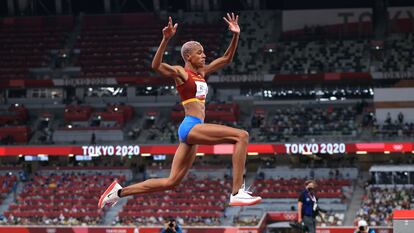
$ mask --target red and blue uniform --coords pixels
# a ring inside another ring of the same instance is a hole
[[[208,92],[208,88],[207,84],[205,80],[201,75],[194,72],[190,70],[185,70],[188,75],[188,79],[182,84],[176,86],[178,92],[181,98],[182,102],[183,106],[184,105],[191,102],[205,102],[206,97]]]
[[[183,84],[177,85],[176,87],[181,99],[183,105],[187,104],[191,102],[200,102],[204,103],[207,96],[208,91],[208,87],[206,81],[201,75],[194,72],[190,70],[186,70],[188,77]],[[179,127],[178,132],[179,140],[185,143],[188,135],[191,129],[197,124],[202,124],[203,122],[202,120],[196,117],[192,116],[186,116],[182,122]]]

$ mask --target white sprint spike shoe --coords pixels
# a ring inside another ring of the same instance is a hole
[[[111,206],[114,206],[120,198],[118,195],[118,190],[122,189],[122,187],[116,180],[111,183],[111,184],[105,191],[101,196],[99,200],[98,205],[99,208],[103,208],[106,204],[111,204]]]
[[[243,184],[236,195],[232,195],[231,193],[229,206],[247,206],[254,205],[260,202],[261,202],[262,198],[258,196],[252,196],[252,192],[249,191],[245,189],[245,185]]]

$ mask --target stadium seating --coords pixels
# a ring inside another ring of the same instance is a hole
[[[295,198],[302,189],[303,191],[303,183],[306,181],[303,179],[286,179],[288,180],[281,179],[279,180],[267,179],[265,180],[259,180],[255,182],[254,186],[257,190],[261,194],[263,198]],[[318,180],[318,197],[323,198],[343,198],[342,189],[344,187],[351,186],[351,180],[323,179],[325,180]]]
[[[95,225],[100,223],[104,213],[102,210],[97,208],[97,199],[101,194],[102,188],[116,178],[123,182],[125,181],[125,176],[105,175],[110,173],[104,170],[100,171],[95,169],[94,175],[82,173],[82,170],[74,170],[70,172],[64,172],[57,170],[50,172],[46,175],[35,175],[31,181],[25,184],[23,192],[17,197],[17,203],[10,206],[9,210],[4,213],[10,224],[22,224],[69,225],[85,223],[89,225]]]
[[[361,40],[355,40],[335,41],[328,40],[324,41],[294,41],[284,42],[281,46],[283,52],[281,56],[285,57],[280,65],[280,73],[285,74],[293,74],[291,73],[301,74],[327,72],[359,72],[368,70],[368,59],[364,55],[364,50],[367,45],[367,41]]]
[[[389,38],[384,42],[383,52],[382,56],[376,59],[379,63],[376,67],[378,71],[391,72],[398,72],[402,71],[405,72],[414,70],[414,54],[411,48],[414,46],[414,33],[409,33],[407,34],[395,34]]]
[[[15,182],[17,182],[17,177],[14,175],[7,174],[5,175],[0,175],[0,184],[1,184],[0,188],[1,192],[0,199],[0,203],[1,205],[2,201],[11,190],[12,192],[12,188]]]
[[[189,178],[173,190],[161,193],[145,195],[145,197],[139,196],[128,200],[127,204],[119,215],[119,223],[123,224],[138,223],[154,225],[158,225],[163,223],[164,219],[166,220],[172,217],[182,219],[186,225],[217,225],[224,213],[225,203],[227,203],[231,187],[231,180],[213,179],[196,180]]]
[[[392,226],[392,211],[396,209],[411,209],[414,203],[413,199],[413,195],[414,191],[413,188],[405,187],[401,187],[399,188],[395,187],[391,188],[379,187],[378,188],[372,187],[366,187],[366,194],[363,198],[360,210],[358,210],[357,215],[355,222],[359,221],[360,219],[364,219],[368,222],[369,226]]]
[[[206,62],[210,62],[214,59],[222,55],[218,53],[220,51],[222,43],[223,33],[225,28],[221,25],[210,23],[212,24],[192,24],[182,25],[182,31],[178,36],[178,47],[188,41],[198,41],[202,44],[206,58]],[[223,28],[223,30],[218,30],[218,28]]]
[[[412,122],[404,120],[404,114],[400,112],[397,117],[397,119],[392,119],[390,115],[386,118],[384,122],[379,122],[374,118],[370,118],[373,126],[372,129],[372,133],[374,137],[384,139],[395,138],[399,138],[406,137],[411,138],[414,134],[414,122]]]
[[[95,110],[90,106],[70,105],[65,108],[64,119],[66,123],[75,122],[85,122],[89,121],[91,117],[95,119],[95,118],[101,121],[110,122],[116,122],[117,125],[122,126],[129,120],[133,117],[134,112],[134,108],[131,106],[115,104],[113,105],[108,105],[104,111],[99,111]],[[86,127],[90,126],[91,127],[101,127],[103,126],[93,124],[91,125],[86,125]]]
[[[19,143],[17,144],[27,143],[30,137],[31,131],[31,126],[26,125],[29,118],[29,111],[25,106],[16,104],[9,107],[7,111],[0,111],[0,140],[1,144],[12,144]]]
[[[259,12],[249,11],[245,11],[240,14],[240,18],[239,22],[242,32],[237,52],[233,61],[228,67],[225,67],[221,73],[226,74],[242,74],[269,73],[271,63],[267,62],[264,62],[265,51],[267,43],[271,42],[271,38],[276,17],[274,11],[263,11]],[[230,41],[231,37],[227,35],[226,40],[227,44]],[[222,50],[227,49],[226,43]]]
[[[130,15],[96,16],[85,16],[83,23],[83,28],[77,41],[75,47],[80,49],[80,55],[76,64],[82,68],[81,77],[86,78],[119,77],[135,77],[141,75],[148,75],[150,71],[150,62],[152,58],[152,53],[150,48],[158,45],[162,35],[160,30],[162,27],[152,14],[132,14]]]
[[[134,107],[122,104],[114,104],[112,105],[108,105],[102,112],[87,105],[70,105],[65,108],[64,115],[65,126],[60,128],[56,129],[53,135],[53,141],[58,142],[89,141],[95,143],[98,141],[116,141],[123,140],[123,134],[122,127],[134,117]]]
[[[356,118],[357,114],[356,109],[352,106],[336,106],[330,105],[326,106],[318,105],[312,107],[308,105],[309,106],[288,106],[270,109],[262,116],[266,118],[261,120],[266,122],[252,130],[251,137],[251,141],[287,141],[305,137],[308,136],[314,138],[322,135],[357,136],[359,130]]]
[[[53,50],[57,50],[63,48],[67,34],[72,30],[74,20],[72,16],[57,16],[55,17],[36,17],[14,18],[4,18],[1,23],[0,32],[0,56],[8,58],[0,60],[0,79],[15,80],[30,78],[29,68],[48,67],[50,62],[50,55]]]

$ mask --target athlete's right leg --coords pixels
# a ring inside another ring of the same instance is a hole
[[[149,179],[139,183],[128,186],[123,188],[115,181],[110,185],[101,197],[98,204],[100,208],[104,207],[106,203],[114,203],[118,201],[119,197],[129,196],[130,195],[147,193],[161,191],[171,189],[178,185],[182,180],[185,176],[192,165],[194,161],[197,149],[197,145],[189,145],[184,143],[180,143],[174,156],[173,160],[170,174],[168,178]],[[118,189],[120,191],[118,194]]]
[[[189,145],[184,143],[180,143],[173,160],[170,174],[168,178],[149,179],[145,181],[132,185],[126,187],[121,190],[120,197],[122,197],[137,194],[141,194],[146,193],[160,191],[171,189],[178,185],[182,180],[185,176],[192,165],[195,158],[196,153],[197,145]]]

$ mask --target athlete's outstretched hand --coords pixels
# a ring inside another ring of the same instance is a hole
[[[162,32],[165,39],[169,39],[173,36],[175,35],[177,28],[178,24],[176,23],[173,27],[172,19],[173,18],[169,17],[169,21],[167,26],[163,28]]]
[[[227,14],[227,18],[225,17],[222,18],[225,20],[229,27],[229,30],[234,33],[239,34],[240,32],[240,28],[238,24],[238,15],[236,15],[233,13],[231,13],[231,16],[228,12]]]

